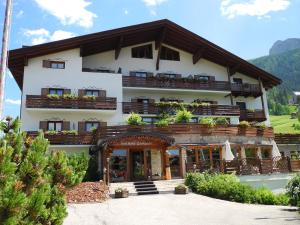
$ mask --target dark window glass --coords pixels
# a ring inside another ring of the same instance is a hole
[[[132,58],[142,58],[151,59],[153,58],[152,45],[153,44],[149,44],[149,45],[140,46],[132,48]]]
[[[239,106],[240,110],[246,110],[246,103],[244,102],[236,102],[236,105]]]
[[[190,123],[198,123],[198,118],[196,117],[194,117],[190,119]]]
[[[62,122],[60,121],[49,121],[47,125],[47,130],[50,131],[62,131]]]
[[[160,59],[166,60],[179,61],[180,61],[180,56],[179,52],[172,49],[168,48],[164,46],[162,46],[161,49]]]
[[[242,84],[243,82],[241,78],[233,78],[233,82],[238,84]]]
[[[61,96],[64,94],[64,89],[50,88],[49,90],[49,94],[55,94]]]
[[[142,117],[142,121],[146,123],[152,124],[156,123],[158,119],[154,117]]]
[[[85,95],[89,96],[93,96],[98,97],[99,95],[99,90],[86,90],[85,93]]]
[[[86,122],[85,125],[85,131],[90,131],[95,128],[98,128],[99,126],[99,122]]]
[[[135,72],[135,76],[138,77],[146,78],[147,76],[147,72]]]

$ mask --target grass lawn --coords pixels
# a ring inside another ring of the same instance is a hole
[[[298,119],[292,119],[291,120],[290,115],[283,115],[281,116],[270,116],[271,124],[274,128],[275,133],[299,133],[300,135],[300,130],[295,130],[294,127],[291,126],[294,124],[300,124],[300,121],[299,123]]]

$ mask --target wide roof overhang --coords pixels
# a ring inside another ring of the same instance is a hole
[[[24,67],[28,64],[28,59],[49,54],[72,49],[79,48],[81,57],[112,50],[117,50],[126,47],[152,41],[169,45],[187,52],[193,55],[194,60],[197,61],[203,58],[228,68],[232,73],[239,72],[256,79],[261,79],[264,85],[267,89],[272,87],[281,83],[280,79],[233,54],[190,31],[166,19],[116,29],[90,34],[67,39],[13,50],[9,51],[9,68],[18,84],[22,90]]]

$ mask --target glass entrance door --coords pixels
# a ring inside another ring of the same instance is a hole
[[[133,151],[131,152],[132,166],[132,180],[134,181],[139,180],[143,180],[145,179],[144,160],[144,151]]]
[[[180,176],[180,159],[179,152],[180,154],[179,150],[171,150],[167,151],[169,152],[169,160],[171,173],[171,177],[174,178],[179,178]]]

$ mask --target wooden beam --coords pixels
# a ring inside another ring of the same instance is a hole
[[[121,35],[118,39],[117,44],[115,50],[115,60],[117,60],[121,51],[122,45],[123,45],[124,37],[122,36]]]
[[[202,47],[198,48],[198,49],[193,55],[193,64],[196,64],[203,56],[203,52],[204,54],[205,48],[203,47]]]
[[[161,47],[162,43],[164,40],[166,35],[167,29],[165,26],[160,33],[159,34],[159,35],[155,41],[155,50],[157,50]]]
[[[156,70],[159,70],[160,59],[161,51],[161,45],[158,49],[157,57],[156,64]]]
[[[83,45],[80,45],[80,57],[83,57]]]
[[[229,67],[229,75],[231,76],[235,74],[238,70],[240,68],[240,64],[237,64],[233,67]]]
[[[26,56],[24,56],[24,66],[28,66],[28,57]]]
[[[265,116],[266,117],[265,111],[265,107],[263,95],[263,86],[260,76],[258,80],[259,80],[259,83],[261,90],[262,93],[261,96],[262,109]]]

